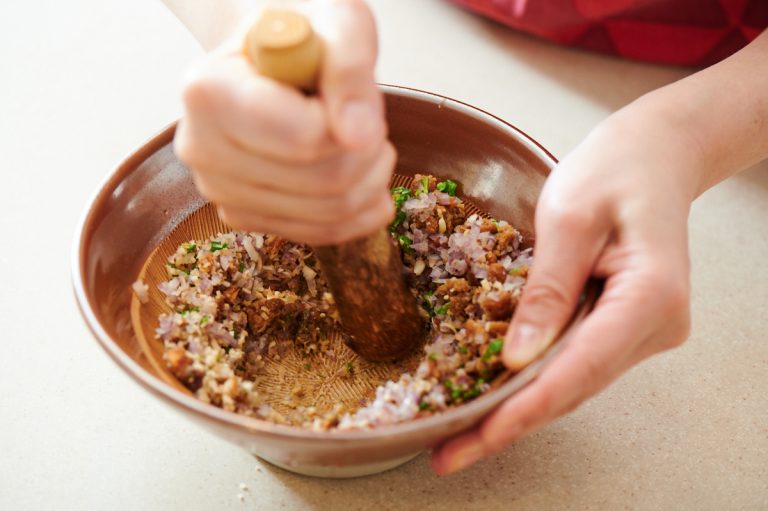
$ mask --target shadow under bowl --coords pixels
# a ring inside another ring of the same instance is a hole
[[[90,202],[78,230],[74,246],[73,283],[79,307],[91,331],[112,359],[139,384],[170,406],[224,438],[241,445],[263,459],[294,472],[325,477],[351,477],[379,472],[401,464],[425,449],[474,425],[496,406],[534,379],[544,364],[563,346],[573,327],[590,309],[599,291],[589,284],[581,305],[557,342],[538,360],[494,390],[469,403],[434,416],[372,430],[341,432],[316,432],[238,415],[199,401],[193,395],[167,383],[142,350],[133,331],[130,312],[131,286],[149,255],[176,226],[206,202],[197,193],[189,173],[171,150],[175,124],[154,137],[118,166]],[[491,216],[509,221],[524,234],[527,244],[532,245],[535,203],[545,180],[556,161],[547,151],[520,130],[483,111],[445,97],[406,88],[383,86],[390,137],[399,154],[397,174],[428,173],[460,182],[462,194]]]

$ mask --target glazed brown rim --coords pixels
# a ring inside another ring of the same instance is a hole
[[[248,432],[256,432],[275,437],[325,440],[330,438],[351,442],[405,434],[428,428],[450,420],[457,414],[471,414],[473,410],[488,405],[495,407],[533,380],[541,370],[567,343],[577,325],[589,311],[599,292],[598,286],[588,283],[584,299],[557,341],[537,360],[492,392],[483,395],[469,403],[432,416],[367,430],[318,432],[236,414],[204,403],[193,396],[179,391],[148,372],[117,346],[101,325],[92,310],[90,297],[84,286],[85,252],[92,234],[84,229],[90,222],[94,213],[108,197],[117,184],[134,167],[128,163],[147,157],[172,141],[177,122],[168,126],[120,163],[115,171],[107,177],[91,198],[77,226],[74,239],[71,268],[74,294],[80,311],[91,332],[108,355],[127,373],[147,390],[171,403],[224,425],[232,426]],[[511,124],[489,113],[460,101],[436,94],[412,88],[389,85],[381,85],[382,90],[396,96],[414,97],[440,106],[447,105],[476,119],[488,122],[518,138],[529,149],[554,166],[557,162],[554,156],[524,132]]]

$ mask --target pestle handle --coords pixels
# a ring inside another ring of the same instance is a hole
[[[270,9],[265,11],[246,34],[244,52],[258,73],[287,85],[291,85],[309,92],[316,91],[322,56],[322,43],[305,16],[295,11]]]
[[[350,348],[362,357],[372,361],[388,361],[400,358],[422,343],[424,335],[423,324],[414,298],[406,285],[399,253],[387,231],[383,229],[368,236],[338,245],[313,248],[334,297],[342,324],[352,338],[349,343]],[[323,46],[306,17],[296,11],[286,10],[267,10],[246,34],[244,52],[259,74],[312,93],[316,90],[322,60]]]

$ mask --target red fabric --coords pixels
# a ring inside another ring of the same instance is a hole
[[[560,43],[635,59],[679,65],[703,66],[719,61],[740,49],[757,36],[768,24],[768,0],[453,0],[457,3],[517,29]]]

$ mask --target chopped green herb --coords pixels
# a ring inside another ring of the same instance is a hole
[[[421,181],[421,185],[419,189],[417,194],[428,194],[429,192],[429,178],[428,176],[424,176]]]
[[[450,394],[451,398],[455,401],[459,400],[461,398],[462,392],[451,380],[447,380],[443,382],[443,384]]]
[[[433,295],[433,291],[429,291],[420,296],[423,303],[422,306],[428,313],[431,318],[434,314],[433,306],[431,304],[430,299]]]
[[[490,342],[485,352],[483,353],[482,360],[486,361],[490,360],[493,355],[500,353],[503,347],[503,339],[498,338]]]
[[[190,271],[183,268],[178,267],[177,265],[171,262],[168,262],[167,265],[171,268],[178,271],[183,273],[187,275],[190,275]]]
[[[412,250],[411,246],[413,242],[412,239],[405,235],[398,235],[397,238],[400,245],[403,249],[406,254],[410,254],[413,253],[413,248]]]
[[[210,245],[210,250],[213,252],[228,248],[228,244],[226,243],[221,242],[217,241],[212,241]]]
[[[392,190],[392,196],[395,203],[396,209],[400,209],[403,203],[411,197],[411,192],[409,188],[403,187],[397,187]]]
[[[240,262],[238,266],[238,269],[241,273],[244,269],[244,263],[242,262]]]
[[[435,314],[445,315],[449,310],[450,304],[447,303],[443,305],[434,309]]]
[[[509,270],[509,274],[516,276],[521,276],[525,274],[529,267],[523,266],[520,267],[516,267],[512,268]]]
[[[482,387],[485,383],[484,378],[479,378],[472,387],[466,388],[457,387],[454,383],[449,380],[443,382],[444,387],[448,390],[452,400],[455,401],[467,401],[476,397],[482,393]]]
[[[422,411],[426,411],[431,409],[431,405],[429,403],[425,402],[420,402],[419,407],[420,410]]]
[[[469,349],[465,346],[464,347],[463,345],[458,348],[459,353],[464,354],[465,354],[469,353]]]
[[[435,352],[430,352],[428,356],[429,360],[434,361],[438,360],[437,359],[437,353]]]
[[[398,211],[396,214],[395,218],[391,224],[389,226],[389,231],[394,233],[397,229],[404,221],[406,218],[406,213],[402,211]]]
[[[198,312],[200,311],[199,307],[195,306],[194,306],[186,309],[181,312],[181,316],[183,317],[187,315],[191,312]]]
[[[392,190],[392,195],[397,212],[395,217],[389,228],[390,232],[394,232],[406,219],[406,214],[401,209],[403,203],[411,197],[411,190],[405,187],[397,187]]]
[[[354,373],[354,366],[352,362],[350,361],[349,360],[346,364],[346,369],[347,373],[351,375],[352,374]]]
[[[481,378],[477,380],[477,381],[473,387],[463,392],[462,396],[462,400],[466,401],[474,398],[478,396],[482,393],[482,385],[484,384],[484,380]]]
[[[449,179],[442,182],[437,183],[437,190],[449,194],[447,195],[455,196],[457,189],[457,183]]]
[[[210,321],[210,317],[206,315],[202,317],[199,324],[202,326],[203,325]]]
[[[196,249],[196,244],[192,243],[188,243],[183,245],[186,252],[187,253],[193,253]]]
[[[304,369],[306,370],[310,370],[311,368],[311,364],[307,363],[306,362],[303,366]]]

